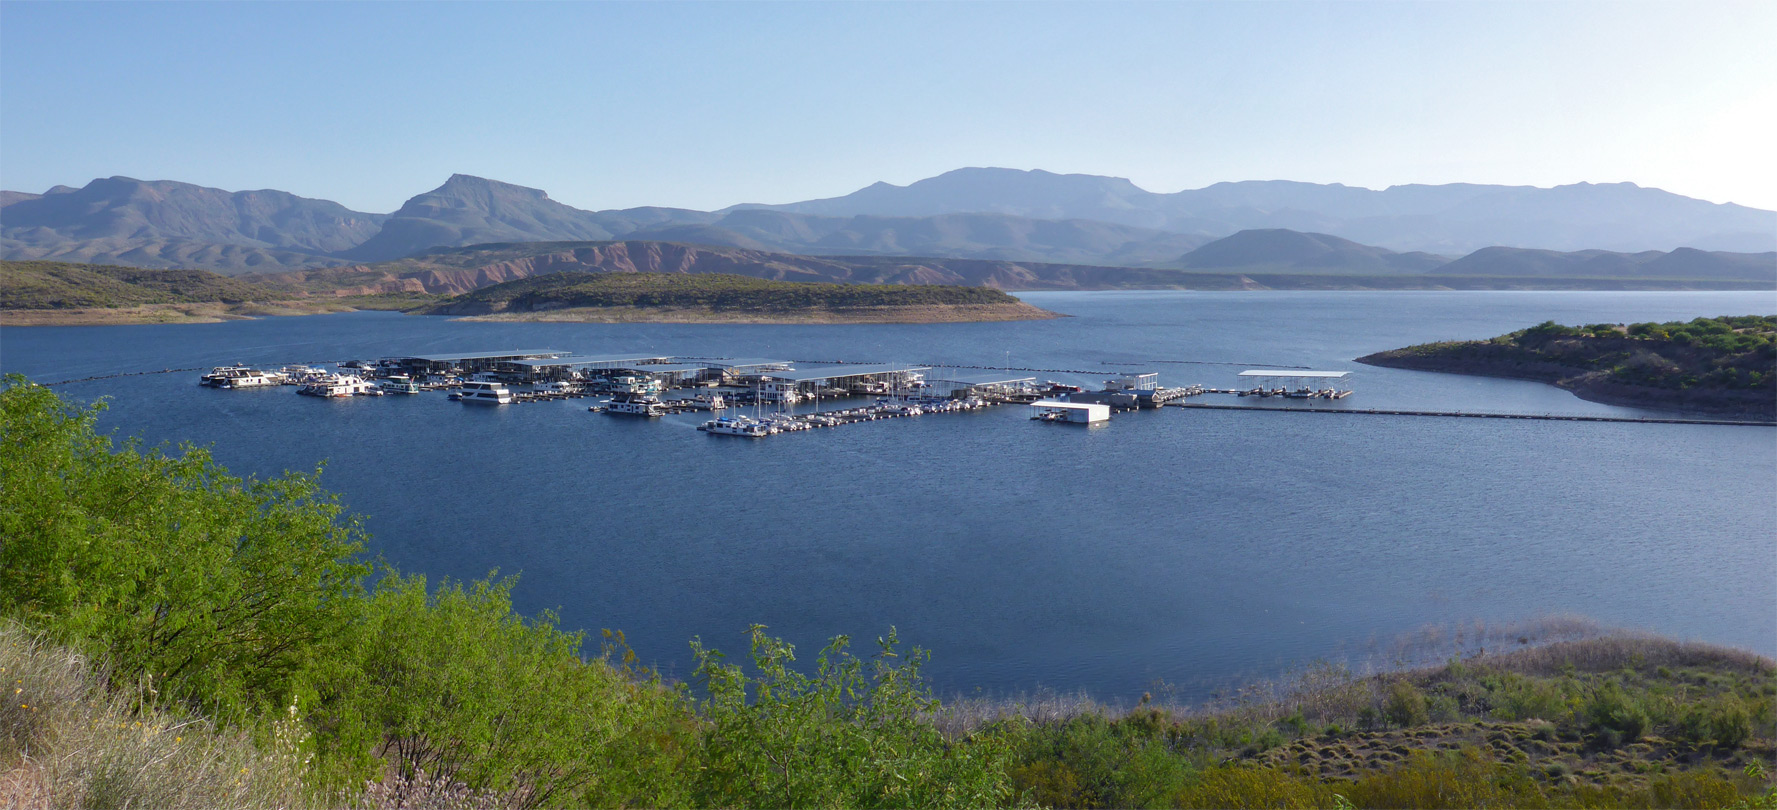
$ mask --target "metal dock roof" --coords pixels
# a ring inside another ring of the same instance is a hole
[[[701,361],[711,368],[735,369],[740,368],[754,368],[772,366],[778,366],[789,367],[794,365],[793,361],[756,358],[739,358],[737,359],[726,359]]]
[[[643,356],[621,355],[570,355],[550,358],[512,361],[514,365],[533,367],[572,366],[617,365],[628,363],[641,364],[669,360],[671,356],[659,355]]]
[[[1303,378],[1327,378],[1334,379],[1346,377],[1350,372],[1340,371],[1298,371],[1276,370],[1248,370],[1240,372],[1238,376],[1245,377]]]
[[[430,362],[456,362],[464,360],[487,360],[505,358],[555,357],[570,354],[566,351],[533,349],[519,350],[505,350],[461,353],[399,356],[390,359],[409,359]]]
[[[773,379],[785,380],[797,382],[808,382],[878,374],[901,372],[926,371],[930,367],[889,364],[849,364],[834,366],[812,367],[797,370],[774,372],[766,372],[763,376]]]
[[[631,370],[649,373],[674,373],[692,371],[710,371],[713,367],[706,363],[671,363],[667,364],[651,364],[639,365]]]
[[[987,385],[1034,381],[1036,376],[1024,376],[1020,377],[1006,376],[1006,372],[981,372],[971,373],[951,371],[944,371],[941,376],[932,376],[927,379],[933,382],[947,382],[965,385]]]

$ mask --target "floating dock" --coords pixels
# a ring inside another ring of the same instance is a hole
[[[1240,411],[1258,413],[1301,413],[1346,414],[1473,418],[1632,423],[1642,423],[1777,427],[1777,422],[1741,420],[1723,420],[1647,417],[1621,417],[1613,416],[1470,412],[1361,408],[1327,408],[1259,407],[1197,403],[1179,403],[1173,407],[1192,409]]]

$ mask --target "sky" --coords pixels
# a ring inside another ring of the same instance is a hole
[[[183,181],[232,190],[274,188],[381,213],[461,172],[543,189],[565,204],[592,210],[651,205],[706,209],[837,196],[881,180],[901,185],[963,166],[995,166],[1126,177],[1150,191],[1171,192],[1224,181],[1282,179],[1382,188],[1393,184],[1465,182],[1534,185],[1627,181],[1717,202],[1777,208],[1777,2],[1273,2],[925,3],[28,2],[0,0],[0,188],[36,192],[114,175]]]

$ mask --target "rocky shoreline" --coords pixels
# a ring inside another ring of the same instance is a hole
[[[1541,359],[1527,349],[1484,342],[1458,342],[1391,350],[1356,358],[1356,362],[1382,367],[1536,381],[1560,387],[1587,401],[1626,407],[1641,407],[1715,417],[1732,417],[1777,422],[1777,403],[1766,392],[1754,390],[1698,389],[1672,389],[1621,384],[1610,380],[1605,372],[1574,367]]]

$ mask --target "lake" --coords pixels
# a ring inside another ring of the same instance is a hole
[[[403,570],[456,578],[517,573],[520,610],[556,609],[568,628],[622,628],[642,658],[679,677],[689,675],[689,638],[742,654],[748,624],[763,623],[810,655],[828,635],[853,634],[861,650],[890,627],[935,653],[928,671],[939,691],[1001,694],[1047,686],[1123,699],[1166,682],[1185,696],[1333,656],[1371,662],[1389,657],[1394,640],[1431,625],[1514,633],[1514,624],[1564,616],[1777,653],[1777,431],[1773,428],[1178,410],[1125,414],[1095,428],[1032,423],[1022,407],[886,421],[751,440],[703,435],[693,414],[646,421],[589,413],[583,400],[476,409],[448,402],[442,394],[329,401],[296,396],[291,388],[223,392],[197,387],[195,372],[127,377],[58,386],[66,397],[110,399],[102,426],[153,443],[202,443],[235,474],[269,475],[326,464],[322,482],[365,518],[373,550]],[[1160,372],[1162,384],[1232,387],[1237,371],[1260,364],[1350,371],[1355,395],[1335,406],[1610,415],[1654,413],[1584,402],[1550,385],[1358,366],[1355,356],[1430,340],[1488,337],[1548,320],[1571,324],[1777,313],[1773,293],[1443,292],[1022,293],[1026,301],[1073,317],[1022,323],[822,326],[465,323],[376,312],[195,325],[0,329],[0,368],[41,381],[239,362],[265,366],[520,346],[576,351],[1070,369],[1037,377],[1089,385],[1136,368]]]

